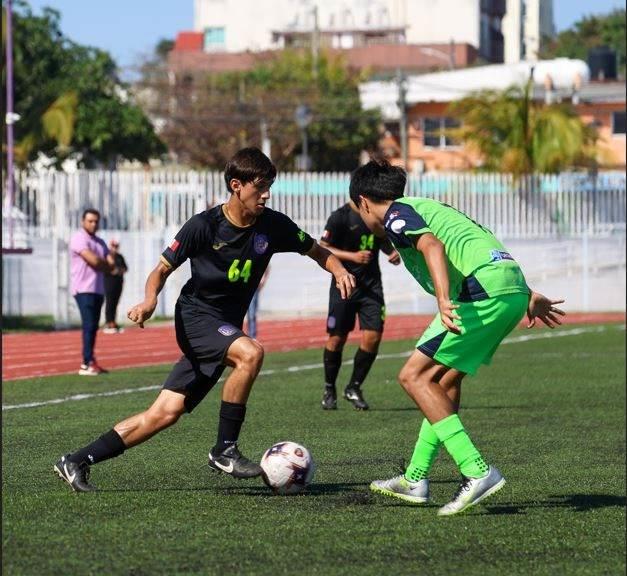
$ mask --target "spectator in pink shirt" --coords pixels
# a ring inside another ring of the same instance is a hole
[[[95,376],[107,371],[98,365],[94,356],[94,348],[101,310],[104,298],[104,273],[111,270],[115,263],[115,249],[109,250],[105,242],[96,235],[99,226],[100,214],[97,210],[89,208],[84,211],[82,217],[82,228],[74,234],[70,242],[71,262],[71,290],[80,311],[82,326],[83,360],[78,375]]]

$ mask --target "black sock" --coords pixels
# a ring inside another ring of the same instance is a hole
[[[216,444],[212,450],[212,453],[217,455],[233,444],[237,442],[241,428],[245,418],[246,410],[246,405],[222,401],[219,416],[219,423],[217,440]]]
[[[373,353],[362,350],[360,347],[355,354],[353,371],[348,386],[350,388],[358,388],[365,380],[370,370],[373,363],[377,356],[377,352]]]
[[[327,387],[335,387],[336,380],[342,363],[342,350],[334,351],[328,350],[325,346],[323,356],[325,379],[325,383]]]
[[[90,444],[69,455],[68,460],[77,464],[86,463],[89,465],[98,463],[120,455],[125,451],[126,447],[122,439],[114,429],[112,429]]]

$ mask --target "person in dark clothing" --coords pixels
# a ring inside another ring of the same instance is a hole
[[[385,306],[379,261],[379,251],[383,251],[388,257],[389,262],[395,265],[400,264],[400,257],[389,240],[376,237],[367,227],[360,216],[357,208],[351,200],[332,213],[327,221],[320,244],[342,261],[346,268],[357,280],[357,287],[350,299],[343,299],[334,284],[330,284],[327,323],[328,336],[323,356],[325,384],[322,405],[323,410],[335,410],[337,406],[336,380],[341,367],[343,350],[349,334],[355,327],[355,320],[358,315],[361,332],[361,341],[354,358],[353,370],[343,396],[358,410],[368,410],[369,406],[364,398],[361,386],[366,378],[377,355],[384,327],[385,317]]]
[[[157,299],[169,275],[187,260],[191,262],[191,278],[181,291],[175,310],[176,338],[183,355],[175,365],[154,402],[144,411],[125,419],[90,444],[61,458],[54,466],[55,472],[76,491],[85,492],[96,489],[88,482],[90,466],[117,456],[176,423],[184,413],[192,412],[214,386],[227,367],[233,368],[223,384],[216,443],[208,454],[208,469],[238,478],[250,478],[262,475],[261,467],[241,454],[237,442],[245,417],[248,398],[263,361],[264,351],[260,343],[249,337],[242,331],[244,316],[272,256],[277,253],[292,252],[307,256],[334,277],[343,298],[349,298],[355,287],[355,279],[335,256],[321,246],[286,215],[266,207],[277,171],[270,160],[257,148],[244,148],[226,164],[224,178],[230,196],[227,202],[196,215],[187,221],[163,253],[160,262],[147,278],[144,301],[130,309],[126,316],[141,327],[152,315],[157,305]]]
[[[114,266],[112,270],[105,274],[104,282],[105,294],[105,315],[106,323],[102,333],[109,334],[122,333],[124,330],[116,323],[116,313],[123,289],[124,275],[128,270],[126,262],[123,256],[119,252],[119,242],[116,240],[111,240],[109,244],[110,251],[115,254],[114,259]]]

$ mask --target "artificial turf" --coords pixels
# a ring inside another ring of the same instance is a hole
[[[239,446],[247,456],[259,458],[265,449],[279,440],[294,440],[310,448],[318,466],[314,482],[306,494],[289,497],[273,496],[260,480],[240,481],[208,472],[205,458],[215,439],[219,394],[215,389],[192,415],[121,457],[92,468],[92,480],[101,491],[90,494],[75,494],[51,472],[57,457],[94,439],[123,417],[144,409],[158,392],[151,390],[3,411],[3,575],[82,574],[149,575],[160,574],[373,574],[484,574],[625,574],[625,326],[614,326],[559,329],[567,336],[503,344],[492,365],[464,383],[461,418],[486,459],[499,467],[508,480],[504,489],[481,506],[455,518],[436,517],[437,506],[446,502],[455,491],[459,476],[447,454],[441,452],[432,474],[432,504],[420,508],[368,492],[369,481],[397,474],[401,460],[410,457],[422,417],[396,383],[402,353],[411,349],[413,341],[385,342],[364,388],[372,410],[357,413],[342,399],[336,412],[321,411],[321,350],[267,355],[264,368],[275,372],[260,376],[254,388]],[[9,382],[3,384],[3,406],[161,384],[167,374],[168,366],[121,371],[91,379],[68,376]],[[340,382],[348,379],[350,367],[342,368]],[[345,359],[349,361],[355,349],[346,348]],[[528,334],[517,330],[512,338]]]

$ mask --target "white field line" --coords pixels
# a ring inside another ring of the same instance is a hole
[[[16,409],[30,408],[101,397],[106,397],[160,389],[162,385],[153,385],[105,392],[80,394],[44,401],[2,406],[2,411]],[[506,338],[501,344],[510,344],[543,339],[579,335],[587,333],[598,333],[607,331],[608,327],[600,326],[598,327],[585,327],[567,330],[550,331]],[[260,371],[259,376],[264,376],[282,373],[292,373],[323,368],[323,363],[306,364],[279,369],[269,369]],[[383,360],[409,357],[414,352],[412,350],[403,352],[377,355],[377,360]],[[352,359],[342,362],[345,366],[353,363]],[[615,327],[620,330],[625,330],[624,324]]]

